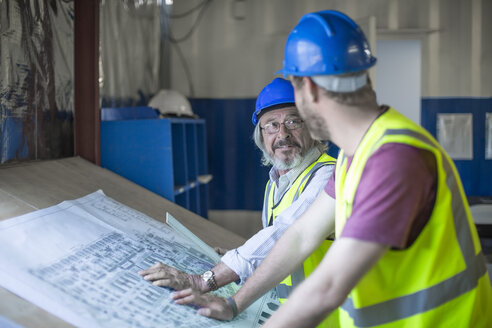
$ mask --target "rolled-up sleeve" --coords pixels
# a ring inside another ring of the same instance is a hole
[[[305,188],[299,198],[287,208],[274,220],[273,225],[263,229],[249,239],[241,246],[226,253],[221,260],[240,277],[240,284],[244,283],[261,263],[268,253],[273,247],[275,243],[295,220],[301,216],[314,201],[322,190],[331,176],[335,165],[327,165],[322,167],[316,172],[310,182]]]

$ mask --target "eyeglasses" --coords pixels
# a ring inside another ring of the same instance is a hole
[[[284,125],[286,129],[290,130],[294,130],[299,129],[302,125],[303,124],[303,120],[299,119],[290,119],[283,122],[270,122],[266,124],[262,127],[259,127],[263,130],[268,134],[274,134],[278,133],[282,124]]]

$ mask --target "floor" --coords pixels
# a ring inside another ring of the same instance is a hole
[[[235,233],[246,239],[250,238],[252,236],[262,228],[261,219],[261,211],[232,210],[209,210],[208,215],[209,220],[221,226],[226,229]]]

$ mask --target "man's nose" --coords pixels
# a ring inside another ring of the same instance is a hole
[[[291,130],[287,129],[284,123],[282,123],[279,128],[278,135],[278,136],[283,138],[287,138],[291,136]]]

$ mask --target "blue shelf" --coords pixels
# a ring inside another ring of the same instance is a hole
[[[101,166],[106,168],[206,218],[208,214],[208,186],[199,181],[199,177],[207,175],[206,139],[205,120],[201,119],[148,119],[148,111],[142,111],[145,115],[144,119],[132,119],[122,120],[119,115],[112,113],[112,117],[118,117],[118,120],[107,120],[101,122]]]

